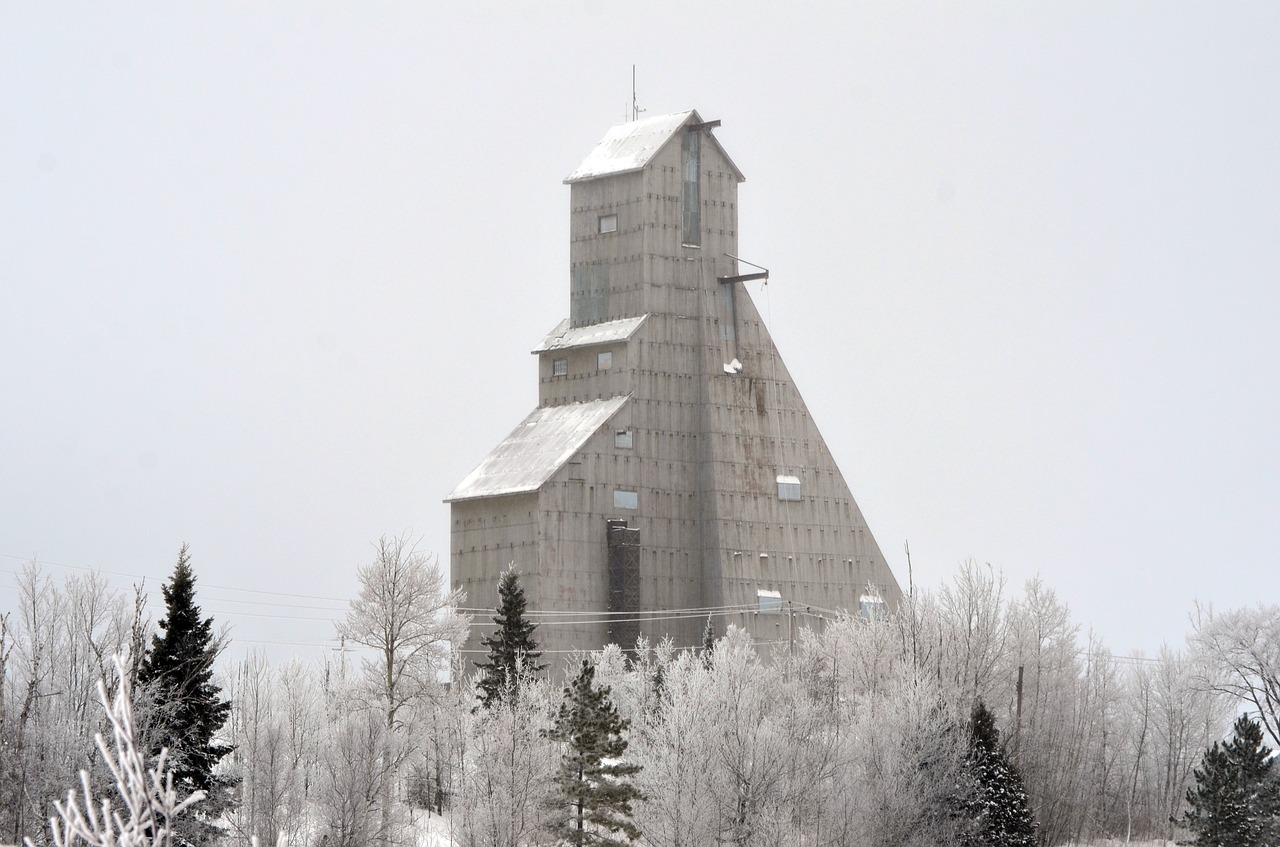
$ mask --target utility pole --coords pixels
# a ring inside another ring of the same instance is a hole
[[[1024,666],[1019,664],[1016,688],[1016,712],[1013,744],[1015,765],[1021,767],[1020,756],[1020,737],[1023,696]]]
[[[794,658],[795,615],[791,600],[787,600],[788,622],[788,654],[790,658]]]

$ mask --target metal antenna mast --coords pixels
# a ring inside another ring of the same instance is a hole
[[[632,95],[633,95],[631,111],[631,121],[638,120],[638,114],[647,110],[639,109],[636,91],[636,67],[633,63],[632,70]]]

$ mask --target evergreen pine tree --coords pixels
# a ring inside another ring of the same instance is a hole
[[[594,666],[584,659],[580,673],[564,691],[564,697],[549,737],[566,745],[555,779],[557,804],[567,808],[568,815],[558,815],[552,826],[552,834],[557,842],[578,847],[619,847],[639,837],[639,831],[631,819],[631,802],[641,798],[640,792],[628,778],[639,772],[641,766],[622,762],[628,743],[623,734],[630,723],[619,716],[608,687],[594,685]],[[621,832],[627,841],[614,836]]]
[[[964,803],[964,815],[970,822],[963,842],[967,847],[1033,847],[1036,843],[1036,825],[1021,777],[999,746],[999,733],[992,714],[980,700],[974,705],[971,716],[969,750],[965,765],[971,782],[971,793]]]
[[[1234,847],[1262,847],[1280,842],[1280,778],[1273,771],[1269,748],[1264,746],[1261,725],[1245,715],[1235,722],[1233,738],[1223,746],[1216,742],[1206,752],[1199,768],[1192,771],[1197,785],[1187,791],[1188,810],[1184,818],[1186,825],[1196,835],[1195,844],[1204,847],[1227,845]]]
[[[532,635],[537,626],[526,619],[526,600],[514,564],[501,574],[498,586],[499,603],[493,621],[499,628],[480,642],[488,649],[488,661],[476,664],[481,676],[478,684],[481,705],[487,708],[508,690],[517,695],[522,674],[541,672],[546,666],[535,661],[542,656]]]
[[[214,774],[215,767],[233,748],[214,739],[228,718],[231,704],[219,697],[220,689],[213,681],[213,665],[222,645],[213,632],[213,618],[204,618],[195,601],[195,576],[191,569],[187,545],[183,543],[171,580],[162,589],[166,611],[149,649],[138,669],[138,683],[149,691],[156,711],[156,736],[152,755],[157,755],[161,747],[168,748],[175,789],[182,795],[204,790],[207,799],[195,808],[196,816],[188,816],[175,824],[177,842],[193,845],[206,843],[222,831],[210,822],[229,807],[234,780]]]
[[[702,632],[702,655],[704,666],[710,668],[712,661],[712,656],[715,646],[715,638],[712,617],[709,613]]]

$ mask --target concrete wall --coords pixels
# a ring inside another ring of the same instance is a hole
[[[542,609],[544,579],[539,544],[541,514],[537,493],[460,501],[451,504],[451,573],[453,585],[466,591],[466,608],[491,609],[497,605],[497,583],[500,575],[513,561],[519,568],[529,607]],[[493,628],[489,613],[474,613],[475,625],[464,649],[464,657],[472,662],[484,658],[478,641]]]

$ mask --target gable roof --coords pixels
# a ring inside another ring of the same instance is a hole
[[[537,491],[557,471],[630,399],[629,394],[610,398],[534,409],[444,500],[448,502]]]
[[[683,112],[647,118],[618,125],[611,128],[577,168],[564,180],[565,184],[642,170],[648,163],[685,125],[704,122],[695,109]],[[732,168],[739,182],[746,179],[712,134],[708,131],[707,136]]]
[[[647,318],[647,314],[640,316],[620,319],[578,327],[571,327],[569,319],[564,319],[542,341],[532,352],[534,354],[556,350],[613,343],[628,340]]]

